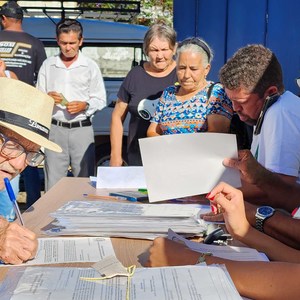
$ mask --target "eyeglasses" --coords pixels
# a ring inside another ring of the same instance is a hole
[[[20,144],[15,140],[4,135],[0,133],[0,145],[1,147],[0,151],[1,155],[9,159],[13,159],[18,157],[22,155],[24,152],[26,155],[26,161],[27,165],[34,167],[36,167],[41,164],[45,157],[43,152],[41,151],[28,151]]]

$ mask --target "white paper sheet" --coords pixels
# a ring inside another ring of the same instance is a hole
[[[146,183],[145,178],[144,171],[143,167],[97,167],[97,183],[96,188],[116,188],[120,189],[125,188],[134,188],[132,189],[146,188]]]
[[[47,264],[63,263],[80,262],[98,262],[104,258],[115,254],[110,238],[96,237],[74,237],[70,238],[38,238],[38,250],[35,258],[27,262],[18,266],[30,265]],[[7,266],[5,265],[0,265],[1,266]]]
[[[139,139],[139,141],[149,197],[149,201],[153,202],[207,193],[220,181],[224,181],[236,187],[241,187],[240,175],[238,171],[233,169],[224,167],[222,163],[225,158],[237,158],[237,149],[236,136],[231,134],[205,133],[196,133],[194,134],[179,134]]]
[[[256,249],[245,247],[225,246],[221,246],[199,243],[188,240],[177,234],[173,230],[169,230],[168,234],[168,238],[172,240],[182,242],[189,248],[194,251],[201,252],[211,252],[215,256],[222,258],[227,259],[238,261],[269,261],[265,254],[259,253]]]
[[[93,269],[65,268],[27,267],[24,273],[18,272],[17,268],[11,269],[7,279],[1,289],[1,295],[4,299],[19,300],[29,300],[44,299],[53,300],[62,299],[67,300],[71,299],[76,300],[94,300],[98,299],[113,300],[122,300],[126,299],[127,277],[118,277],[110,279],[93,282],[82,280],[79,277],[99,277],[99,273]],[[184,299],[201,299],[205,300],[242,299],[222,269],[216,266],[184,266],[182,267],[150,268],[141,268],[136,270],[132,278],[130,279],[129,300],[164,300],[171,299],[175,300]]]

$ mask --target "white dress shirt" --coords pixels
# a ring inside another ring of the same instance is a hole
[[[91,59],[85,56],[79,51],[78,58],[68,67],[65,66],[61,59],[59,54],[48,58],[44,61],[39,71],[37,85],[38,89],[46,93],[53,91],[63,94],[66,99],[70,102],[75,101],[83,101],[88,103],[89,105],[88,109],[77,114],[69,114],[65,106],[60,105],[54,105],[53,118],[59,121],[68,122],[83,120],[93,115],[98,110],[100,110],[106,106],[106,92],[102,75],[98,65]]]

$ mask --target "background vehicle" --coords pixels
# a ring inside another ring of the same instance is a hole
[[[144,35],[148,28],[144,26],[98,20],[84,19],[78,19],[82,24],[84,31],[84,42],[81,50],[86,55],[96,61],[100,68],[104,78],[107,95],[107,107],[96,113],[93,119],[93,123],[96,145],[96,159],[97,165],[107,165],[109,160],[110,152],[110,129],[111,115],[117,96],[118,90],[124,78],[132,67],[138,64],[144,59],[143,54],[142,47]],[[23,22],[23,27],[25,31],[40,39],[44,43],[47,55],[52,55],[58,52],[55,35],[55,25],[60,19],[51,18],[26,17]],[[125,157],[128,128],[128,116],[124,124],[123,152]]]

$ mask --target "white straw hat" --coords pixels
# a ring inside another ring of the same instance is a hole
[[[60,146],[48,140],[54,103],[54,101],[50,96],[27,84],[18,80],[2,77],[0,79],[0,125],[1,125],[19,134],[25,138],[41,146],[56,152],[63,152]]]

